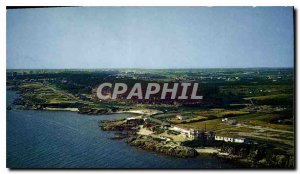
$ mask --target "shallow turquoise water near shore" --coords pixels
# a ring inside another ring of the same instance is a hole
[[[201,157],[185,159],[176,158],[142,150],[128,145],[122,140],[112,140],[108,138],[114,135],[112,132],[105,132],[99,129],[97,121],[104,120],[122,118],[130,116],[129,114],[104,115],[100,116],[89,116],[83,115],[73,112],[51,111],[18,110],[14,108],[7,112],[7,167],[10,168],[235,168],[240,167],[239,165],[207,157]],[[14,91],[7,91],[7,102],[9,106],[17,96]]]

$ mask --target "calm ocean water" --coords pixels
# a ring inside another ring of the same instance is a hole
[[[182,159],[145,151],[139,149],[128,145],[122,140],[110,140],[114,133],[101,131],[98,126],[98,120],[104,120],[128,117],[128,114],[93,116],[87,116],[78,114],[73,112],[18,110],[14,108],[10,111],[7,111],[7,167],[10,168],[235,168],[240,166],[208,157],[201,157],[186,159]],[[9,106],[18,95],[12,91],[7,91],[7,102]]]

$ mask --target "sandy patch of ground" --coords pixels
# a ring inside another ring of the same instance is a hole
[[[45,109],[44,107],[44,110],[55,111],[67,111],[78,112],[79,111],[78,108],[50,108],[46,107]]]
[[[142,135],[148,135],[153,134],[153,132],[147,129],[143,128],[142,129],[142,125],[140,129],[137,133],[137,134]]]
[[[161,111],[148,109],[133,109],[135,110],[130,110],[126,111],[126,112],[138,114],[147,115],[149,116],[154,114],[161,113],[163,113]]]
[[[170,138],[175,142],[182,142],[187,140],[187,138],[183,135],[179,134],[179,135],[168,134],[165,132],[161,134],[158,135],[161,136]]]
[[[219,149],[213,148],[196,148],[195,150],[199,153],[209,153],[210,154],[215,153],[219,153]]]

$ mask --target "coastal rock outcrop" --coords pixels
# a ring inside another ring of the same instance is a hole
[[[147,136],[138,136],[136,137],[130,137],[127,142],[129,144],[133,146],[135,146],[145,150],[153,151],[165,154],[171,156],[173,156],[183,158],[195,157],[198,155],[197,151],[193,148],[183,146],[173,145],[164,144],[157,139]]]

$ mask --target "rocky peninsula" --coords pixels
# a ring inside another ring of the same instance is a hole
[[[134,137],[130,137],[127,141],[127,143],[133,146],[135,146],[145,150],[153,151],[157,152],[171,156],[182,158],[196,157],[198,155],[197,151],[193,148],[182,146],[177,145],[173,144],[164,144],[157,139],[152,138],[154,137],[148,136],[142,136],[141,135]]]

